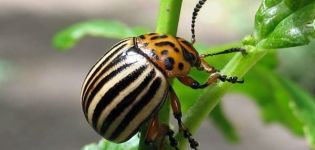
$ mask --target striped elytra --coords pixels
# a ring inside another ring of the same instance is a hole
[[[237,77],[230,77],[219,74],[215,68],[206,63],[202,58],[215,55],[243,51],[239,48],[233,48],[221,52],[210,54],[200,56],[192,45],[187,41],[181,38],[163,34],[154,33],[150,33],[122,40],[116,44],[101,57],[96,64],[92,67],[84,81],[81,94],[82,98],[82,107],[87,121],[94,129],[98,133],[106,139],[118,143],[125,142],[137,133],[140,127],[150,119],[149,126],[145,140],[151,142],[158,138],[158,135],[163,134],[168,136],[172,146],[176,149],[178,149],[170,128],[162,125],[158,125],[158,112],[165,101],[167,96],[169,95],[174,117],[178,120],[179,129],[184,132],[185,138],[189,141],[191,148],[197,149],[198,144],[191,136],[191,134],[181,121],[181,111],[179,99],[167,80],[173,78],[177,78],[181,83],[195,89],[204,88],[214,83],[218,80],[225,81],[232,83],[241,83],[244,81],[239,81]],[[210,74],[206,83],[202,84],[187,75],[192,67],[196,67],[199,71],[204,71]],[[159,133],[160,131],[165,133]]]
[[[167,97],[169,88],[168,78],[187,74],[191,66],[196,60],[192,60],[186,56],[194,57],[197,53],[193,50],[191,46],[186,43],[181,43],[182,39],[168,35],[161,35],[154,33],[131,38],[124,39],[112,47],[92,68],[89,72],[83,84],[82,91],[82,105],[85,116],[88,122],[94,129],[97,132],[106,139],[119,143],[124,142],[137,133],[141,125],[157,113]]]
[[[191,148],[197,150],[199,145],[183,122],[179,99],[168,81],[173,78],[177,78],[179,82],[194,89],[200,89],[205,88],[215,83],[219,80],[223,82],[238,83],[243,83],[243,80],[238,80],[238,77],[220,74],[218,70],[209,64],[204,60],[206,57],[237,52],[241,52],[245,55],[245,50],[241,48],[232,48],[219,52],[199,55],[195,48],[192,46],[195,41],[195,26],[196,18],[200,9],[207,0],[199,0],[192,15],[192,22],[191,26],[192,38],[190,43],[182,38],[164,34],[151,33],[125,39],[117,43],[100,58],[95,65],[91,68],[84,81],[81,93],[83,111],[87,121],[94,129],[98,133],[106,139],[116,143],[120,143],[126,141],[136,134],[144,123],[148,122],[148,127],[144,141],[146,143],[153,143],[162,146],[166,135],[169,143],[174,149],[179,150],[177,141],[174,136],[174,131],[166,124],[162,124],[158,119],[158,112],[168,96],[172,110],[174,118],[177,120],[178,128],[178,132],[182,132],[183,137],[188,141]],[[188,75],[192,67],[209,74],[207,81],[202,84]],[[160,147],[156,149],[164,149]]]

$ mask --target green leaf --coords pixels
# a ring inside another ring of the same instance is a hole
[[[223,133],[224,137],[230,141],[231,142],[237,142],[239,139],[239,137],[234,128],[232,124],[226,117],[222,109],[222,108],[221,104],[218,104],[213,110],[209,116],[209,120],[210,118],[214,123],[215,126]]]
[[[291,97],[291,102],[290,104],[291,108],[302,122],[304,126],[303,125],[304,132],[309,143],[314,150],[315,148],[315,100],[314,96],[312,96],[302,89],[290,81],[284,78],[279,77],[278,79],[287,90]]]
[[[72,47],[82,38],[88,35],[91,36],[101,37],[112,38],[121,39],[123,38],[137,36],[141,34],[147,33],[149,30],[144,28],[139,27],[131,28],[120,22],[115,21],[97,20],[93,20],[95,21],[90,21],[78,23],[67,28],[59,32],[54,36],[53,40],[53,44],[56,48],[64,50],[64,49],[68,49]]]
[[[289,8],[292,10],[296,10],[302,8],[307,5],[311,3],[311,2],[315,2],[312,0],[284,0],[284,2],[288,7]]]
[[[131,139],[126,142],[118,144],[108,141],[104,139],[100,140],[99,143],[93,143],[85,146],[80,150],[138,150],[139,139],[138,135],[133,136]]]
[[[302,125],[298,118],[294,115],[289,106],[289,102],[290,97],[287,93],[287,90],[281,86],[281,85],[272,71],[260,64],[257,64],[245,77],[245,84],[242,86],[234,86],[233,90],[241,92],[249,96],[254,100],[261,110],[261,113],[264,120],[266,123],[276,122],[280,123],[289,129],[297,135],[303,135]]]
[[[258,10],[255,17],[255,35],[258,40],[260,40],[266,37],[271,33],[278,23],[279,23],[291,13],[291,12],[284,3],[280,2],[283,0],[264,0]]]
[[[307,45],[310,41],[310,37],[315,37],[315,32],[314,28],[308,26],[313,22],[315,17],[315,2],[312,0],[302,0],[298,1],[294,0],[264,0],[256,14],[255,27],[255,36],[259,47],[271,49],[276,48],[283,48],[296,46]]]

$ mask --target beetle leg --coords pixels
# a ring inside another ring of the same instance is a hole
[[[184,132],[184,137],[188,139],[191,148],[197,150],[198,145],[199,145],[197,141],[193,138],[192,139],[192,135],[188,129],[188,128],[185,127],[181,119],[182,117],[181,108],[179,100],[176,94],[172,88],[171,86],[170,89],[170,95],[171,105],[173,112],[173,114],[175,118],[178,122],[179,130]]]
[[[201,70],[203,70],[209,73],[210,73],[210,78],[209,78],[207,83],[205,84],[209,85],[214,82],[212,81],[208,81],[210,80],[214,80],[218,79],[222,81],[223,82],[237,83],[241,83],[245,82],[242,80],[238,80],[238,77],[234,76],[228,77],[227,75],[223,75],[218,72],[214,67],[209,65],[205,60],[201,59],[201,64],[199,68]],[[213,78],[215,79],[210,79]]]
[[[222,75],[217,72],[212,74],[211,74],[206,83],[202,84],[200,84],[200,83],[189,76],[181,76],[176,78],[182,83],[188,86],[189,86],[194,89],[201,89],[206,87],[216,82],[218,79],[223,82],[237,83],[241,83],[245,82],[242,80],[238,80],[238,77],[235,76],[229,77],[225,75]]]
[[[146,134],[145,143],[149,143],[147,144],[154,142],[158,135],[158,125],[159,127],[158,117],[156,116],[154,117],[153,117],[149,125],[149,127]]]
[[[149,127],[146,134],[145,143],[148,144],[152,143],[155,141],[161,142],[160,143],[160,150],[163,145],[163,143],[165,135],[166,135],[169,137],[170,145],[175,148],[173,149],[179,150],[178,146],[177,148],[177,143],[176,139],[172,136],[174,135],[174,131],[171,130],[168,125],[164,124],[160,124],[157,115],[155,115],[152,119],[150,123]]]
[[[219,79],[215,76],[210,76],[207,82],[203,84],[201,84],[197,81],[189,76],[180,76],[176,78],[178,79],[178,80],[185,85],[189,86],[194,89],[199,89],[204,88],[213,83],[217,81],[215,80]]]
[[[197,69],[203,71],[205,71],[211,74],[219,71],[217,70],[212,66],[209,65],[204,59],[200,58],[200,62],[201,62],[199,66],[197,66]]]
[[[238,80],[238,77],[234,76],[229,77],[225,75],[220,74],[215,68],[211,66],[206,62],[202,59],[200,59],[201,62],[198,68],[198,70],[205,71],[209,73],[210,73],[210,75],[206,83],[202,84],[200,84],[200,83],[189,76],[181,76],[177,77],[178,80],[184,84],[193,88],[196,89],[204,88],[216,82],[218,79],[223,82],[237,83],[241,83],[245,82],[242,80]]]

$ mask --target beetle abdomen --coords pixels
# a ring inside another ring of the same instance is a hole
[[[155,113],[164,101],[168,90],[168,84],[166,79],[160,70],[155,67],[146,57],[138,53],[138,49],[132,44],[132,39],[128,39],[117,44],[99,60],[89,72],[82,88],[82,106],[87,120],[92,127],[102,136],[107,139],[118,143],[126,141],[138,131],[139,127]]]

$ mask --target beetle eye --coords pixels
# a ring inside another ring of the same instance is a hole
[[[195,55],[191,53],[184,49],[183,50],[183,55],[186,61],[187,60],[190,64],[194,64],[196,60],[196,59]]]

